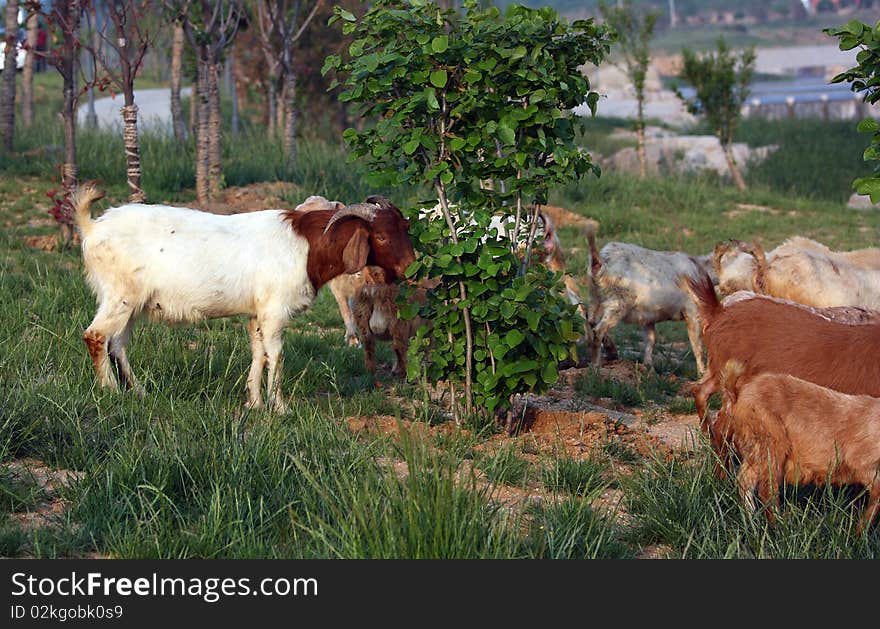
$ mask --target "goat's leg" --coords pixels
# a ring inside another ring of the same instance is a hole
[[[133,375],[127,356],[126,347],[131,337],[131,333],[134,322],[134,317],[131,317],[122,332],[109,338],[109,355],[116,367],[119,376],[126,387],[132,390],[138,395],[142,397],[145,393],[143,388]]]
[[[118,385],[112,369],[108,350],[110,339],[123,333],[132,315],[132,310],[125,303],[115,306],[110,306],[105,303],[100,305],[94,319],[84,333],[83,338],[89,352],[97,377],[100,386],[118,389]]]
[[[266,355],[262,339],[262,330],[256,317],[250,317],[247,327],[251,345],[252,362],[250,368],[247,379],[247,387],[248,397],[247,406],[250,408],[257,408],[262,407],[263,403],[261,392],[262,375],[266,360]]]
[[[878,515],[878,507],[880,507],[880,479],[876,475],[870,486],[869,502],[863,515],[859,522],[855,534],[859,535],[868,530]]]
[[[367,332],[363,337],[362,341],[363,345],[364,353],[365,367],[370,373],[375,375],[376,370],[375,351],[375,337],[371,332]]]
[[[349,346],[354,347],[360,346],[357,334],[357,329],[349,302],[348,298],[337,285],[333,280],[329,284],[330,289],[338,305],[344,324],[346,332],[345,337],[345,341]]]
[[[405,330],[395,329],[392,332],[392,346],[395,356],[395,363],[391,373],[401,378],[406,378],[407,353],[409,342],[409,338]]]
[[[592,354],[591,358],[594,366],[601,366],[602,360],[602,349],[607,333],[622,321],[624,313],[619,309],[612,306],[608,307],[603,307],[603,315],[594,328],[593,333]]]
[[[700,420],[700,425],[704,432],[708,434],[708,401],[710,396],[718,390],[718,384],[714,376],[711,371],[707,371],[700,380],[692,386],[691,391],[694,397],[697,413]]]
[[[698,374],[701,375],[705,372],[705,365],[703,359],[703,351],[699,320],[691,314],[686,313],[684,317],[688,336],[695,360]]]
[[[754,492],[759,476],[757,469],[750,461],[744,461],[740,468],[737,477],[737,481],[742,501],[744,506],[750,515],[754,514],[756,509]]]
[[[283,413],[288,410],[282,396],[281,385],[281,379],[283,372],[283,360],[282,356],[283,342],[283,332],[286,322],[286,317],[274,316],[259,320],[263,347],[268,368],[267,381],[268,404],[275,412]]]
[[[653,351],[656,341],[656,331],[654,323],[649,323],[644,327],[645,349],[643,364],[646,368],[653,369]]]
[[[762,468],[758,481],[758,496],[763,506],[766,519],[769,525],[774,525],[776,520],[776,512],[779,508],[779,488],[783,479],[783,475],[781,466],[777,469],[772,469],[768,466],[776,465],[773,461],[769,461]]]

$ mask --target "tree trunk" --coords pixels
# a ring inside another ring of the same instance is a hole
[[[236,135],[240,133],[240,116],[236,72],[236,61],[234,53],[234,49],[230,48],[228,53],[227,64],[231,90],[230,94],[231,98],[231,132]]]
[[[636,124],[637,140],[637,151],[639,163],[640,175],[642,179],[646,178],[647,172],[647,163],[645,139],[644,104],[644,95],[642,94],[637,100],[637,120]]]
[[[22,74],[22,88],[21,103],[22,123],[24,127],[29,127],[33,125],[34,117],[33,80],[35,60],[35,52],[37,47],[38,27],[38,16],[32,13],[27,20],[27,41],[28,49]]]
[[[197,90],[196,89],[197,99],[193,101],[197,108],[196,118],[197,122],[196,145],[197,150],[196,165],[196,191],[199,204],[204,207],[209,203],[210,198],[208,170],[209,136],[209,102],[207,82],[210,71],[206,62],[200,59],[198,63]]]
[[[189,128],[192,133],[197,136],[198,134],[198,128],[199,94],[199,85],[200,81],[199,77],[198,60],[196,74],[193,78],[192,82],[189,112]]]
[[[213,200],[218,197],[222,188],[222,157],[221,134],[221,108],[219,84],[219,76],[220,64],[216,60],[208,66],[208,160],[208,178],[209,194]]]
[[[77,187],[78,171],[76,153],[76,113],[75,109],[76,93],[74,69],[75,62],[72,50],[69,59],[64,60],[64,67],[63,106],[62,113],[65,141],[65,159],[62,169],[62,187],[64,191],[65,221],[61,223],[62,241],[67,244],[72,240],[73,232],[73,213],[70,204],[70,197]]]
[[[735,184],[740,191],[745,191],[747,188],[746,184],[738,167],[735,161],[730,144],[722,144],[723,151],[732,177]]]
[[[285,128],[284,124],[285,104],[285,98],[286,76],[282,81],[279,92],[276,96],[276,117],[275,126],[276,134],[281,135],[283,134]]]
[[[277,116],[277,92],[274,78],[270,77],[268,82],[267,99],[268,112],[267,133],[270,138],[274,138],[276,134],[276,127],[275,127]]]
[[[123,135],[127,169],[127,181],[129,189],[129,201],[133,203],[144,203],[147,197],[141,187],[141,168],[139,152],[139,143],[137,121],[138,107],[134,102],[133,89],[130,93],[126,93],[125,98],[126,105],[121,110],[124,124]]]
[[[185,33],[183,27],[180,23],[175,22],[173,30],[171,60],[171,101],[170,105],[172,117],[172,126],[175,139],[179,142],[185,141],[187,137],[187,130],[184,122],[180,95],[182,80],[182,59]],[[193,102],[196,97],[193,93]]]
[[[4,69],[2,73],[2,86],[0,86],[0,137],[2,137],[2,148],[6,153],[11,153],[13,149],[15,108],[16,68],[18,22],[17,23],[18,7],[18,0],[7,0],[5,16],[6,47],[5,52]]]
[[[98,125],[97,115],[95,108],[95,102],[94,83],[96,79],[97,71],[97,61],[93,55],[89,65],[87,57],[87,52],[83,50],[80,63],[87,68],[86,79],[88,81],[87,104],[86,127],[92,129],[96,129]],[[93,40],[92,44],[95,51],[100,49],[101,42],[96,18],[95,27],[92,32],[92,36]],[[87,58],[83,62],[83,57]]]
[[[283,147],[285,156],[291,163],[295,162],[297,156],[296,151],[296,106],[295,102],[296,88],[296,79],[295,75],[292,71],[285,74],[283,95],[284,93],[284,122]]]

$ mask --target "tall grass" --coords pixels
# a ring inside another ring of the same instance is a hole
[[[862,155],[870,140],[856,131],[856,121],[850,120],[825,121],[818,119],[787,120],[771,120],[753,118],[742,121],[736,133],[736,141],[746,142],[751,146],[774,145],[778,147],[764,161],[749,166],[747,176],[749,184],[766,186],[776,191],[802,197],[844,202],[852,192],[852,179],[870,174],[872,166],[864,162]]]

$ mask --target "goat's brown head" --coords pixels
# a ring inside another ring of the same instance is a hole
[[[367,263],[384,269],[386,273],[386,280],[392,283],[395,279],[404,277],[406,269],[415,259],[415,253],[408,233],[410,225],[396,206],[383,196],[369,196],[367,202],[378,206],[379,210],[372,221],[372,227],[370,237],[370,254]]]
[[[343,273],[356,273],[368,265],[382,268],[389,283],[403,276],[407,267],[415,260],[415,254],[408,234],[409,222],[405,220],[400,210],[384,197],[372,196],[364,203],[352,204],[335,210],[293,211],[287,213],[287,217],[296,231],[308,239],[310,245],[307,271],[312,284],[316,290],[329,280]]]

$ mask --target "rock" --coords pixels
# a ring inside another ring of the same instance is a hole
[[[709,170],[725,175],[729,174],[726,158],[718,140],[713,136],[661,136],[648,139],[646,143],[646,152],[648,171],[657,174],[670,174],[693,173]],[[615,153],[602,164],[606,168],[628,172],[638,172],[639,165],[635,147],[627,147]],[[742,143],[732,144],[734,159],[744,171],[750,163],[761,160],[778,147],[772,146],[759,147],[752,149]]]
[[[880,209],[880,203],[872,203],[868,195],[861,195],[854,193],[848,198],[847,207],[861,210]]]

